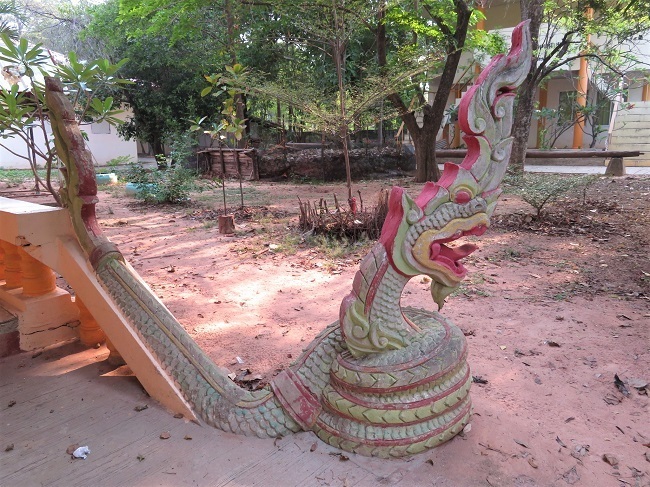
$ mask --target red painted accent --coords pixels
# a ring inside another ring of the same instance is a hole
[[[362,400],[362,398],[349,393],[345,390],[336,390],[343,398],[349,401],[362,406],[382,411],[397,410],[407,410],[416,409],[433,403],[452,394],[461,388],[469,379],[470,371],[469,366],[466,372],[461,379],[452,386],[444,391],[428,398],[408,403],[401,402],[389,404]],[[431,417],[436,416],[432,413]]]
[[[461,129],[465,134],[480,135],[480,133],[472,131],[469,126],[469,106],[471,101],[479,87],[491,73],[497,63],[500,63],[504,56],[502,53],[501,55],[495,56],[478,78],[474,85],[466,92],[461,101],[459,107],[458,121]],[[520,61],[518,58],[522,51],[523,29],[530,21],[525,21],[517,25],[513,31],[511,39],[511,48],[507,56],[506,63],[509,64]]]
[[[364,312],[367,316],[368,315],[378,289],[390,264],[389,260],[384,260],[381,266],[377,271],[369,287],[366,297]]]
[[[402,196],[405,190],[401,187],[393,186],[389,199],[389,209],[382,230],[379,242],[383,244],[389,254],[392,249],[392,245],[403,218],[404,210],[402,206]]]
[[[330,375],[330,381],[337,390],[344,389],[349,389],[359,393],[370,393],[374,394],[391,393],[399,392],[408,390],[428,384],[447,374],[457,366],[459,362],[465,361],[467,357],[467,348],[464,344],[460,355],[450,366],[436,374],[425,378],[419,381],[400,386],[382,387],[358,387],[343,381],[332,373]],[[428,361],[432,362],[431,366],[435,366],[439,360],[439,357],[432,356],[428,356]]]
[[[458,175],[459,170],[459,166],[455,164],[446,162],[444,166],[443,174],[437,184],[443,188],[447,189],[455,182]]]
[[[480,156],[480,146],[477,137],[469,135],[464,135],[463,139],[467,147],[467,152],[465,157],[460,165],[465,169],[470,170],[479,158]]]
[[[470,193],[469,192],[464,190],[461,190],[455,193],[455,202],[459,204],[464,204],[470,201],[472,197]]]
[[[317,426],[321,429],[338,438],[365,445],[383,447],[405,446],[425,441],[430,438],[438,435],[452,428],[464,418],[469,412],[471,408],[471,401],[468,395],[454,420],[440,427],[425,434],[417,436],[410,436],[396,440],[371,440],[366,438],[348,435],[338,430],[333,429],[321,421],[317,421]],[[384,425],[372,424],[376,428],[385,428],[396,427],[396,425]]]
[[[426,182],[420,194],[415,200],[416,204],[421,208],[424,208],[429,201],[436,197],[440,190],[439,186],[435,183],[431,182]]]
[[[287,413],[305,430],[310,430],[316,422],[318,416],[321,412],[322,408],[318,400],[302,382],[300,378],[290,369],[284,369],[275,377],[271,383],[271,387],[277,398]]]

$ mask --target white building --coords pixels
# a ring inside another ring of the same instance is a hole
[[[556,118],[533,117],[529,139],[529,148],[581,149],[596,148],[602,149],[640,151],[645,153],[642,157],[626,159],[627,166],[650,166],[650,31],[620,47],[632,54],[636,61],[627,66],[625,78],[608,79],[594,71],[592,64],[585,58],[576,59],[553,73],[537,91],[536,100],[538,109],[556,114]],[[515,25],[521,21],[519,2],[508,0],[493,0],[484,11],[486,18],[476,27],[491,32],[497,32],[509,43],[510,35]],[[465,90],[471,85],[476,74],[488,61],[464,52],[454,85],[446,107],[457,106]],[[587,104],[599,109],[585,126],[572,123],[576,116],[575,99],[580,90],[579,81],[584,72],[586,80]],[[457,129],[451,121],[444,121],[449,123],[439,132],[440,146],[458,147],[461,143],[456,133]],[[437,80],[433,79],[430,84],[429,98],[432,103],[437,87]],[[589,41],[596,46],[602,46],[607,40],[603,38],[593,37]],[[625,99],[614,96],[612,88],[621,88],[625,90]],[[562,37],[562,32],[556,32],[550,41]],[[544,37],[546,26],[542,25],[540,39]]]
[[[135,141],[126,141],[118,135],[115,127],[111,127],[107,122],[82,125],[81,129],[87,136],[86,145],[93,155],[94,163],[98,166],[102,166],[112,159],[122,156],[130,157],[132,161],[137,161],[137,145]],[[28,157],[28,147],[24,140],[17,136],[6,138],[0,138],[0,168],[9,169],[30,169],[29,161],[20,156]],[[28,78],[17,73],[17,68],[0,59],[0,89],[10,90],[13,85],[18,85],[20,90],[27,91],[30,87]],[[45,123],[45,134],[40,125],[35,125],[32,131],[34,140],[38,147],[44,147],[45,137],[52,139],[52,133],[49,123]],[[62,55],[49,53],[52,60],[59,61],[64,59]],[[129,113],[121,113],[117,118],[126,119]],[[40,73],[36,73],[35,79],[43,81]],[[44,161],[37,159],[36,163],[42,165]]]

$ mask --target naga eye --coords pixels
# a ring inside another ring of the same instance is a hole
[[[456,203],[463,204],[468,202],[472,199],[472,195],[469,191],[465,190],[458,190],[454,195],[454,200]]]

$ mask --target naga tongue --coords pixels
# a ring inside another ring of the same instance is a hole
[[[443,244],[434,242],[430,247],[430,259],[435,260],[438,258],[442,258],[454,262],[454,263],[473,253],[478,247],[473,244],[465,244],[457,247],[451,248]]]

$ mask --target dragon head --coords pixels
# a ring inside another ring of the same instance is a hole
[[[387,250],[393,266],[406,277],[424,274],[432,278],[431,293],[440,309],[447,295],[458,286],[467,272],[461,261],[478,248],[469,242],[461,245],[452,243],[465,236],[483,234],[487,228],[501,190],[499,186],[507,168],[513,140],[510,135],[512,124],[512,111],[516,88],[525,78],[529,70],[531,59],[530,40],[526,22],[517,26],[513,32],[511,49],[507,55],[496,56],[461,100],[459,108],[459,121],[467,148],[467,154],[460,165],[446,163],[442,177],[438,182],[427,182],[417,199],[412,199],[403,188],[394,187],[389,198],[389,209],[380,240]]]

